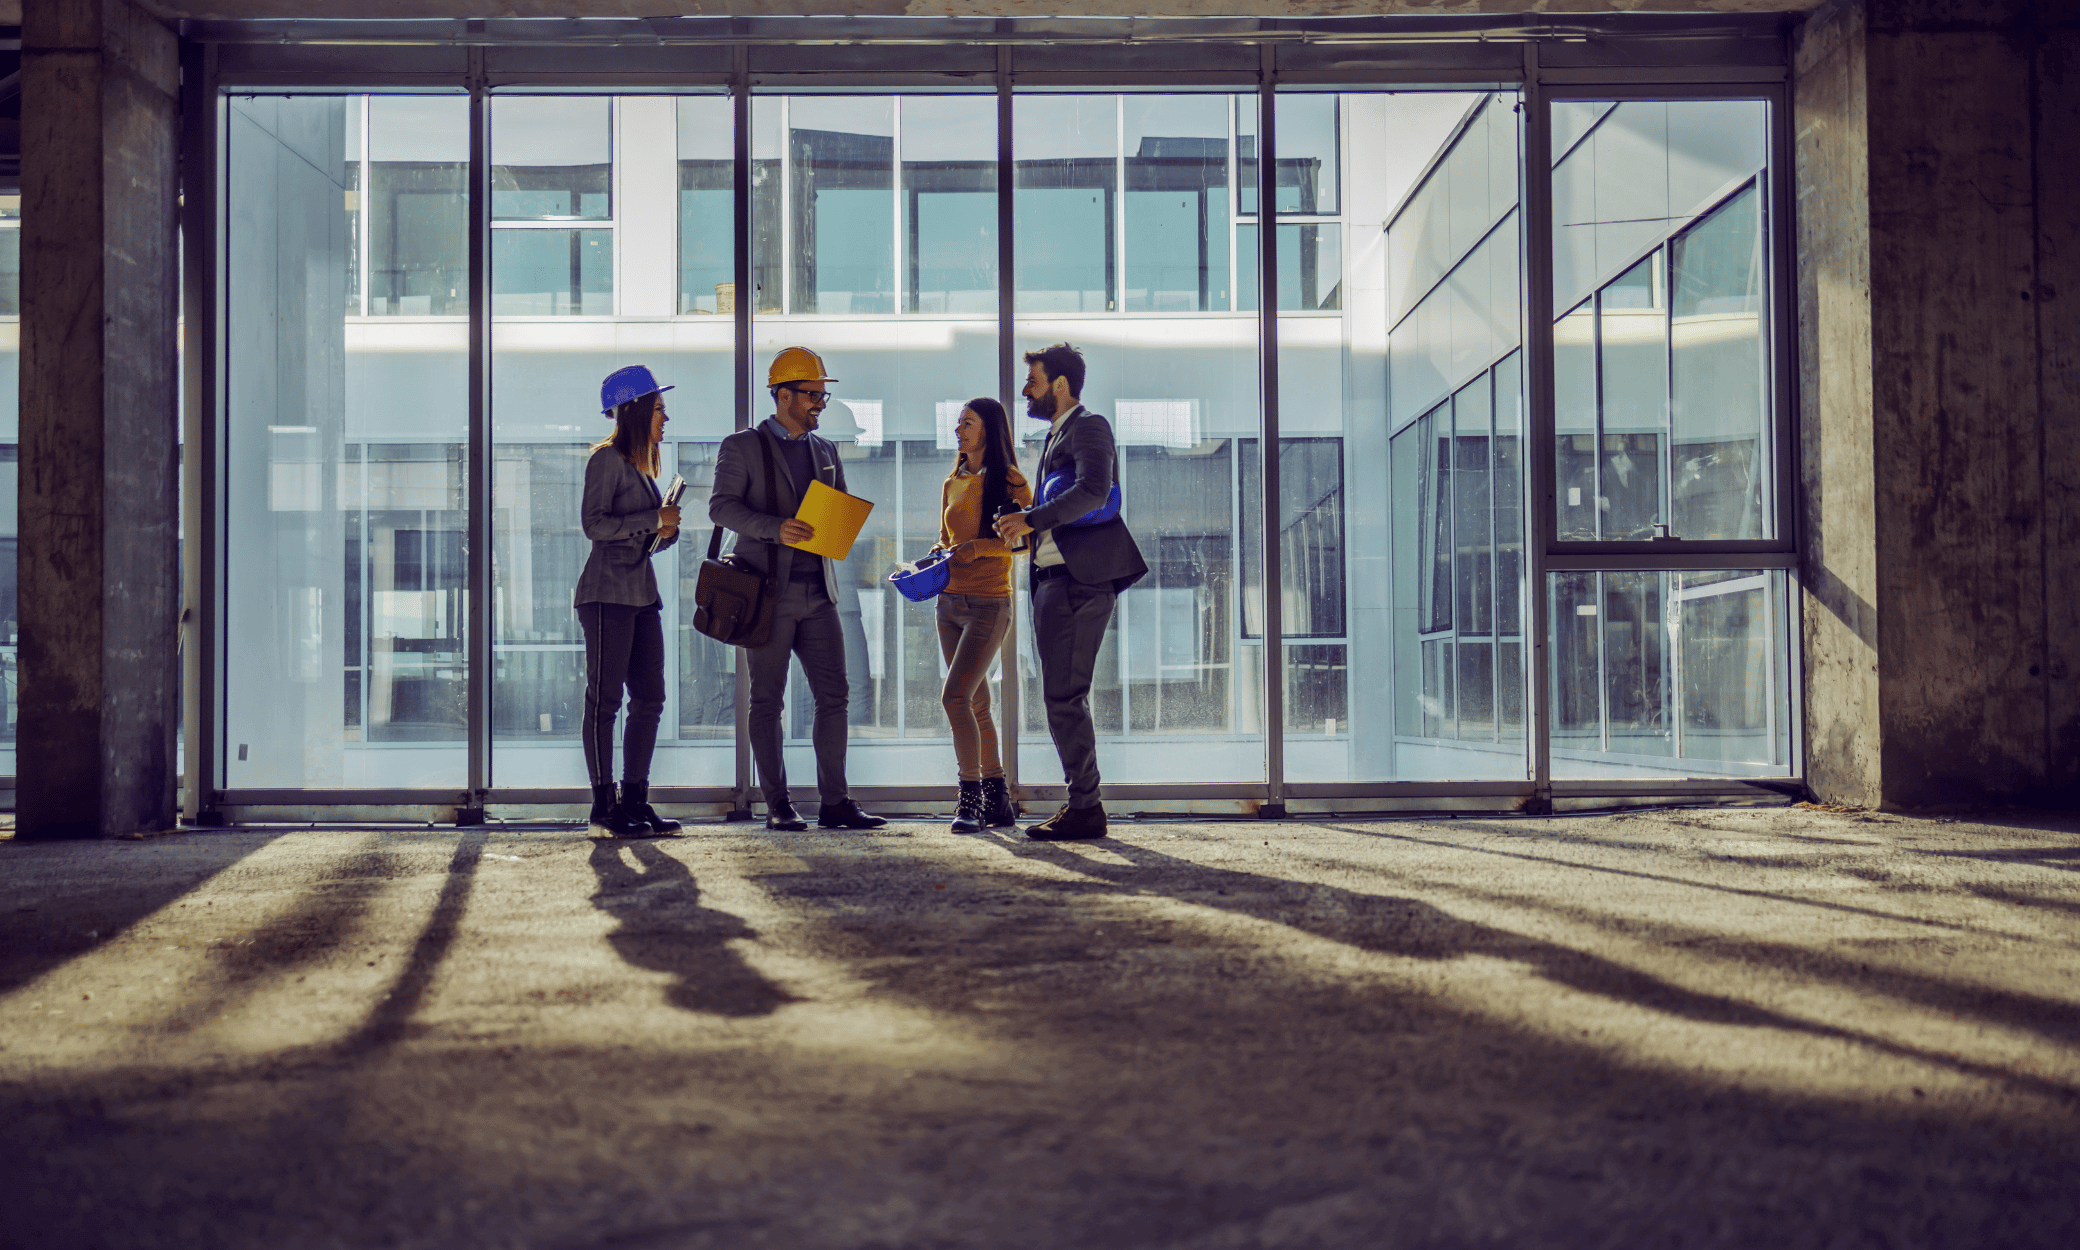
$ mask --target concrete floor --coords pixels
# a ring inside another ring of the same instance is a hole
[[[1797,809],[1723,809],[1548,819],[1121,824],[1105,843],[1053,846],[903,823],[873,837],[702,826],[673,841],[595,843],[574,829],[221,830],[101,844],[0,843],[0,1247],[359,1247],[702,1248],[1666,1246],[2058,1246],[2080,1241],[2080,826],[2053,820],[1941,821]]]

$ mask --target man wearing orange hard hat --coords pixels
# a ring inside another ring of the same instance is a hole
[[[845,491],[845,473],[835,445],[816,434],[832,381],[819,355],[803,347],[788,347],[772,359],[767,382],[776,414],[723,440],[718,451],[709,506],[711,521],[736,533],[735,554],[780,586],[768,642],[747,650],[751,680],[749,733],[765,802],[767,829],[793,831],[808,827],[792,805],[783,756],[782,717],[790,658],[799,660],[814,702],[813,739],[820,802],[819,827],[870,830],[887,822],[862,811],[849,796],[845,772],[849,694],[836,562],[790,546],[814,538],[814,528],[795,516],[811,481]]]

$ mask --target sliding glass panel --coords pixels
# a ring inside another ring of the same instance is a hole
[[[467,191],[469,124],[467,104],[456,97],[367,96],[365,100],[368,195],[366,252],[369,258],[369,314],[408,317],[468,315],[468,228],[466,213],[458,207]],[[361,111],[358,99],[348,109]]]
[[[1125,307],[1128,311],[1179,312],[1226,310],[1230,305],[1229,100],[1223,96],[1129,96],[1122,98],[1125,147]]]
[[[1550,578],[1553,669],[1552,760],[1555,779],[1789,776],[1787,579],[1781,571],[1555,573]]]
[[[895,312],[894,102],[889,98],[802,96],[786,100],[787,128],[791,312],[841,315]]]
[[[1019,96],[1014,110],[1016,286],[1020,313],[1103,312],[1115,307],[1116,226],[1119,144],[1119,98],[1111,95],[1085,96]]]
[[[677,100],[677,140],[678,146],[680,314],[732,315],[735,307],[734,266],[734,104],[728,97],[686,97]]]
[[[224,784],[235,788],[463,787],[467,696],[464,456],[466,425],[464,278],[454,262],[467,228],[461,173],[467,162],[467,101],[461,98],[352,97],[231,99],[226,154],[225,314],[227,319],[225,477],[219,488],[226,530],[224,624],[226,655]],[[352,245],[348,213],[348,151],[366,151],[371,168],[368,225],[374,318],[344,315]]]
[[[586,463],[613,427],[599,409],[604,376],[628,364],[645,364],[670,391],[659,486],[682,474],[688,482],[680,547],[653,560],[667,646],[665,714],[649,779],[656,785],[727,786],[734,781],[734,656],[690,628],[692,581],[706,543],[705,505],[714,448],[732,427],[734,318],[718,314],[719,285],[687,279],[728,273],[733,247],[727,171],[732,104],[728,97],[498,97],[491,110],[495,159],[519,144],[540,167],[529,198],[507,197],[499,212],[590,217],[584,229],[494,225],[492,400],[494,591],[493,777],[500,788],[581,787],[587,783],[579,737],[585,676],[583,636],[571,600],[591,546],[581,529],[580,506]],[[570,303],[537,295],[541,273],[587,275],[591,290]],[[563,119],[571,129],[569,164],[550,166],[546,139],[533,131],[542,118]],[[573,321],[564,314],[613,312],[622,318]],[[702,183],[721,182],[720,201],[700,198]],[[544,199],[552,185],[578,188],[553,204]],[[574,246],[589,249],[590,257],[565,261]],[[601,158],[595,167],[575,163],[588,154]],[[616,141],[605,144],[610,117]]]
[[[1765,253],[1760,221],[1762,192],[1753,183],[1670,243],[1672,297],[1670,355],[1673,528],[1676,534],[1691,539],[1752,539],[1774,536],[1775,499],[1771,491],[1768,362],[1763,340]]]
[[[1260,426],[1255,318],[1230,306],[1225,267],[1231,233],[1229,127],[1235,100],[1227,95],[1021,95],[1015,100],[1014,129],[1018,247],[1016,348],[1023,353],[1065,340],[1083,351],[1088,367],[1082,400],[1112,421],[1120,448],[1123,515],[1149,564],[1150,574],[1120,597],[1098,662],[1091,701],[1107,783],[1253,781],[1263,779],[1261,624],[1254,639],[1244,621],[1260,615],[1239,585],[1243,478]],[[1048,733],[1031,630],[1021,631],[1021,777],[1030,784],[1057,785],[1062,773]],[[1049,426],[1019,413],[1031,463]],[[1115,264],[1125,276],[1127,318],[1112,318]],[[1111,194],[1123,177],[1125,204]]]
[[[906,96],[900,104],[906,311],[913,313],[995,314],[998,298],[996,115],[992,103],[972,96]]]
[[[1376,211],[1388,220],[1384,245],[1352,256],[1348,278],[1352,310],[1346,387],[1359,411],[1385,412],[1384,420],[1354,422],[1350,472],[1387,488],[1349,490],[1353,527],[1351,671],[1352,698],[1350,736],[1339,764],[1303,770],[1303,742],[1288,747],[1289,776],[1297,780],[1519,780],[1529,773],[1524,740],[1522,454],[1524,400],[1519,335],[1518,115],[1513,94],[1346,95],[1342,125],[1353,153],[1372,153],[1391,179],[1349,179],[1350,212],[1360,220]]]
[[[839,574],[838,616],[844,634],[849,696],[848,780],[855,785],[914,785],[953,778],[956,769],[940,693],[944,674],[931,603],[913,604],[889,588],[885,579],[899,562],[915,560],[937,541],[943,483],[953,466],[957,417],[968,399],[996,393],[996,129],[994,95],[762,97],[754,101],[755,128],[786,125],[795,158],[769,167],[755,201],[774,216],[753,235],[754,267],[759,274],[778,272],[771,254],[791,246],[797,283],[788,311],[761,303],[754,322],[753,369],[761,384],[774,353],[797,344],[818,352],[836,379],[817,434],[837,443],[848,491],[876,505]],[[791,676],[784,722],[787,769],[797,802],[814,801],[813,699],[797,665]],[[771,417],[775,405],[764,390],[754,392],[753,421]]]
[[[1556,319],[1554,331],[1559,486],[1557,532],[1562,540],[1764,539],[1776,536],[1772,405],[1763,327],[1768,300],[1768,227],[1765,214],[1767,105],[1757,101],[1630,101],[1621,103],[1572,102],[1555,106],[1556,158],[1553,176]],[[1565,151],[1558,144],[1564,130],[1577,138]]]

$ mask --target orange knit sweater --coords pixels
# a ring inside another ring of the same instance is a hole
[[[1011,570],[1016,554],[994,535],[993,522],[986,527],[980,514],[984,479],[980,474],[961,475],[958,470],[945,481],[942,496],[942,522],[938,545],[948,549],[970,541],[969,554],[975,558],[952,566],[946,593],[988,598],[1008,598],[1011,594]],[[1031,506],[1032,494],[1024,476],[1014,467],[1007,470],[1011,497],[1023,508]]]

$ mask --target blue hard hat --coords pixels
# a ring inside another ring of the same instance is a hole
[[[641,365],[630,365],[614,371],[602,382],[601,399],[603,413],[610,414],[623,403],[674,388],[670,386],[661,386],[647,368]]]

